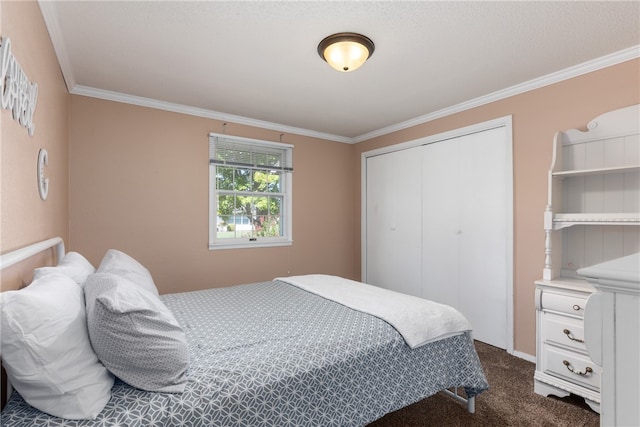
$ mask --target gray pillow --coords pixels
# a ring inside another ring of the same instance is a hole
[[[103,258],[97,272],[100,273],[112,273],[127,278],[135,284],[156,295],[160,295],[149,271],[135,259],[123,252],[113,249],[109,249]]]
[[[97,273],[89,276],[85,284],[85,291],[87,322],[90,340],[96,355],[109,371],[126,383],[140,389],[149,391],[179,393],[184,391],[189,356],[187,343],[184,332],[170,311],[156,295],[136,285],[126,278],[111,273]]]

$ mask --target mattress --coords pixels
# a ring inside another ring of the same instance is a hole
[[[470,334],[464,333],[411,349],[393,327],[381,319],[349,308],[280,281],[260,283],[166,295],[161,298],[185,330],[189,344],[190,364],[186,389],[180,394],[143,392],[116,379],[109,403],[95,420],[65,420],[47,415],[29,406],[17,392],[13,393],[0,418],[2,426],[363,426],[389,413],[450,387],[463,387],[469,397],[489,388]]]

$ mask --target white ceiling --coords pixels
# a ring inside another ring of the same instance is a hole
[[[331,1],[176,1],[39,1],[70,92],[150,106],[347,142],[355,142],[429,119],[640,56],[640,1],[541,2]],[[375,42],[375,53],[363,67],[351,73],[339,73],[328,66],[317,54],[317,44],[328,34],[346,31],[363,33]]]

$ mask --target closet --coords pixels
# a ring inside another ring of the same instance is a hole
[[[450,305],[461,311],[474,326],[474,338],[512,352],[512,186],[511,117],[501,119],[363,154],[363,280],[368,283]]]

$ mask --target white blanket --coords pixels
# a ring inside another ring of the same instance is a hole
[[[285,282],[358,311],[367,313],[382,319],[393,326],[403,337],[405,341],[412,349],[430,342],[471,330],[471,325],[462,314],[452,307],[424,299],[400,293],[335,276],[325,275],[304,275],[302,276],[281,277],[274,279]]]

